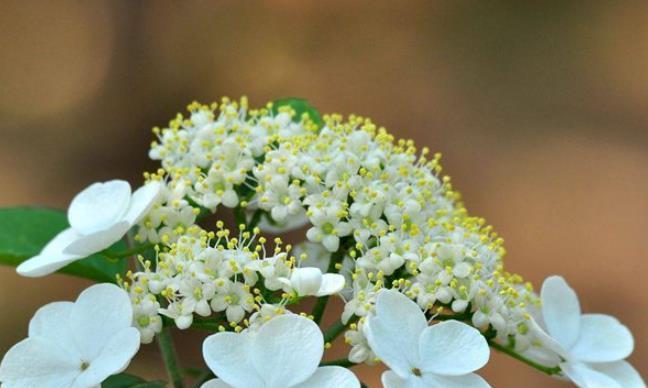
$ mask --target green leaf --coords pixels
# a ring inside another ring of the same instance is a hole
[[[22,207],[0,208],[0,264],[16,266],[31,257],[37,255],[48,242],[60,232],[69,227],[66,214],[58,210],[42,208]],[[59,272],[102,282],[115,282],[115,274],[124,274],[127,268],[126,260],[109,259],[101,254],[96,254],[72,263],[58,271]],[[124,251],[125,245],[121,240],[105,252]]]
[[[139,377],[124,373],[120,374],[111,376],[102,383],[101,386],[103,388],[164,388],[166,385],[163,381],[154,381],[148,382]]]
[[[279,108],[285,106],[289,106],[293,108],[296,114],[293,118],[294,122],[299,122],[301,119],[303,114],[307,113],[310,119],[320,128],[322,127],[323,121],[319,112],[317,109],[310,105],[306,99],[294,97],[290,97],[273,101],[272,111],[275,115],[279,112]]]

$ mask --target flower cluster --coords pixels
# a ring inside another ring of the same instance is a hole
[[[71,227],[60,234],[37,256],[20,265],[20,274],[41,277],[81,258],[101,251],[123,237],[138,245],[119,257],[134,257],[132,270],[117,276],[118,287],[104,285],[118,300],[130,300],[129,308],[119,307],[115,331],[122,330],[125,321],[132,320],[126,351],[99,374],[86,377],[101,357],[72,357],[69,378],[87,379],[74,386],[92,385],[124,368],[124,358],[132,357],[133,338],[149,344],[167,325],[182,329],[203,328],[215,333],[203,343],[203,356],[216,377],[202,387],[360,387],[354,374],[336,365],[384,363],[390,369],[381,376],[385,388],[473,386],[488,387],[488,383],[473,372],[487,364],[490,345],[548,374],[566,377],[582,387],[646,387],[639,375],[624,359],[633,351],[634,341],[628,329],[611,316],[582,314],[576,295],[561,277],[546,280],[540,296],[520,276],[505,271],[503,240],[484,219],[470,215],[440,163],[441,155],[416,149],[412,141],[398,140],[367,118],[352,115],[346,119],[336,114],[319,116],[284,103],[251,110],[245,98],[237,102],[224,98],[218,105],[189,104],[189,116],[177,115],[165,129],[155,128],[149,156],[162,164],[157,172],[144,174],[147,183],[131,195],[130,186],[121,180],[92,185],[77,196],[67,212]],[[48,308],[34,317],[35,333],[12,349],[0,366],[0,378],[7,387],[29,386],[41,369],[20,369],[23,360],[49,361],[51,355],[31,354],[32,343],[52,341],[52,332],[39,330],[38,323],[68,317]],[[339,295],[345,305],[339,321],[323,335],[318,327],[330,295]],[[319,368],[324,350],[341,333],[350,347],[348,358]],[[280,238],[268,239],[260,233],[280,233],[303,227],[306,236],[293,247]],[[212,222],[210,215],[229,207],[236,226],[228,229],[223,221]],[[318,297],[311,315],[296,312],[296,304],[304,297]],[[84,293],[76,303],[88,307]],[[92,316],[92,308],[78,313]]]
[[[352,316],[363,317],[371,312],[376,292],[384,287],[397,287],[432,315],[445,312],[469,313],[474,326],[483,331],[492,330],[499,340],[505,342],[512,336],[520,352],[529,346],[527,306],[538,305],[538,300],[530,285],[517,276],[504,272],[502,258],[505,253],[502,240],[483,219],[469,216],[448,176],[441,175],[440,154],[430,155],[426,148],[418,152],[411,141],[398,140],[367,118],[352,116],[345,122],[340,115],[325,116],[321,129],[307,117],[297,118],[291,108],[249,110],[245,98],[238,103],[225,99],[221,105],[189,105],[189,118],[179,116],[163,129],[153,129],[159,139],[152,144],[150,157],[161,160],[164,171],[155,178],[165,180],[172,191],[181,190],[187,199],[175,198],[163,202],[141,223],[140,236],[150,236],[149,241],[157,242],[156,235],[172,242],[182,235],[198,208],[184,211],[190,202],[213,212],[221,205],[245,210],[248,215],[255,214],[264,230],[274,231],[310,224],[305,236],[335,255],[338,264],[346,257],[353,260],[352,277],[344,317],[345,324]],[[370,352],[355,348],[353,360],[368,361]],[[170,209],[172,214],[187,213],[186,223],[178,223],[179,216],[158,216]],[[365,343],[362,334],[350,333],[351,343]]]

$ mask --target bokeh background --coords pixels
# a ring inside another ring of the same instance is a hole
[[[35,203],[64,209],[73,195],[91,182],[118,177],[139,184],[142,172],[157,166],[146,158],[153,125],[163,125],[194,98],[208,103],[221,97],[247,95],[254,106],[284,96],[304,96],[322,111],[366,114],[398,135],[444,153],[445,165],[473,213],[486,217],[507,240],[507,269],[519,272],[538,286],[547,275],[562,273],[579,292],[585,311],[614,314],[636,334],[636,349],[630,360],[646,376],[648,372],[648,289],[645,278],[648,266],[648,2],[580,2],[297,1],[32,1],[0,1],[0,6],[0,206]],[[27,323],[37,307],[52,300],[73,299],[88,283],[59,275],[37,280],[19,278],[12,269],[0,266],[0,354],[26,335]],[[496,353],[482,374],[496,387],[535,387],[566,386]],[[130,369],[154,377],[165,377],[155,347],[149,345]],[[200,365],[200,336],[183,336],[181,352],[189,364]],[[377,370],[358,369],[371,387],[379,386]]]

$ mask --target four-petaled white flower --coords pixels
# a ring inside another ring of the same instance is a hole
[[[114,180],[106,182],[92,184],[74,197],[68,210],[68,220],[71,227],[61,232],[43,248],[40,254],[18,265],[17,272],[23,276],[38,277],[47,275],[75,261],[107,248],[117,241],[150,210],[161,189],[161,184],[157,182],[150,182],[131,194],[131,188],[128,182],[120,180]]]
[[[323,273],[319,268],[311,267],[293,268],[290,278],[278,278],[285,285],[288,290],[292,290],[299,296],[315,296],[320,297],[339,293],[344,287],[345,283],[345,279],[343,275],[337,274]]]
[[[383,385],[387,388],[462,387],[489,387],[487,382],[472,372],[482,367],[487,363],[490,354],[488,344],[480,332],[474,328],[457,321],[448,321],[429,326],[425,316],[417,304],[401,293],[394,290],[383,290],[378,294],[375,307],[376,315],[368,318],[365,330],[369,344],[374,352],[391,370],[384,372],[382,376]]]
[[[75,302],[53,302],[39,309],[30,322],[28,337],[11,348],[4,357],[0,366],[0,379],[4,388],[55,388],[64,387],[79,388],[98,387],[100,383],[108,377],[124,370],[140,347],[140,335],[137,329],[131,326],[133,316],[129,296],[125,291],[112,284],[97,284],[83,291]]]
[[[544,281],[541,292],[542,310],[541,328],[532,319],[532,326],[545,348],[553,353],[553,365],[559,365],[564,374],[577,385],[584,388],[604,387],[609,388],[638,388],[646,386],[638,372],[628,362],[622,361],[633,352],[634,342],[631,332],[613,316],[599,314],[582,314],[577,294],[561,276],[551,276]]]
[[[258,387],[273,388],[357,388],[361,386],[353,373],[347,369],[335,366],[318,367],[323,354],[324,344],[322,333],[316,324],[307,318],[292,313],[272,318],[257,331],[245,331],[241,333],[223,332],[208,337],[203,344],[203,355],[208,366],[219,378],[208,381],[201,388],[254,388]]]

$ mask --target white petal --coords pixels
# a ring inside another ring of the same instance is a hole
[[[423,388],[486,388],[491,387],[483,378],[476,374],[471,373],[466,375],[456,376],[424,375],[422,379],[425,383],[419,387]],[[409,379],[413,381],[417,379]]]
[[[619,362],[606,363],[588,364],[591,368],[608,376],[615,380],[622,388],[645,388],[646,385],[639,373],[626,361],[617,361]]]
[[[543,319],[549,334],[561,344],[565,348],[570,348],[576,341],[578,337],[580,329],[580,319],[581,311],[579,301],[577,296],[573,289],[569,287],[565,280],[559,276],[551,276],[544,281],[541,292],[542,310]]]
[[[64,253],[69,254],[81,255],[83,257],[93,254],[109,247],[123,237],[130,228],[130,224],[125,221],[121,221],[102,231],[80,237],[74,241],[73,240],[64,251]]]
[[[81,361],[60,347],[55,342],[42,338],[27,338],[12,347],[5,355],[0,365],[0,379],[7,388],[29,388],[33,387],[54,388],[67,387],[71,386],[74,380],[81,372]]]
[[[104,347],[112,337],[123,329],[131,327],[132,319],[132,308],[129,296],[125,291],[115,285],[106,283],[92,286],[82,292],[75,303],[70,316],[70,330],[74,335],[74,339],[77,347],[86,361],[94,360],[102,351]]]
[[[468,374],[484,366],[488,361],[490,353],[489,347],[483,335],[476,329],[463,323],[451,320],[433,325],[424,330],[420,338],[420,350],[421,360],[420,369],[424,372],[442,375],[453,376]]]
[[[318,292],[322,283],[322,273],[318,268],[308,267],[303,268],[295,268],[292,273],[290,279],[292,288],[301,296],[316,295]]]
[[[323,336],[318,326],[313,321],[295,314],[288,314],[275,317],[261,327],[252,344],[251,358],[256,370],[265,382],[267,388],[279,388],[290,387],[304,381],[314,373],[320,362],[323,354],[324,344]]]
[[[345,284],[345,279],[343,275],[337,274],[323,274],[321,286],[318,292],[317,291],[317,296],[321,296],[337,294],[344,288]]]
[[[121,372],[126,369],[132,359],[139,349],[140,343],[140,335],[137,329],[131,327],[122,330],[110,338],[99,354],[95,359],[89,361],[89,367],[79,377],[76,382],[76,386],[80,388],[91,387],[99,384],[110,376]]]
[[[356,376],[348,369],[336,366],[328,366],[326,367],[319,367],[312,376],[305,381],[291,388],[360,388],[360,383]]]
[[[381,376],[381,381],[384,387],[385,388],[405,388],[407,384],[407,380],[401,378],[394,372],[390,370],[384,372]]]
[[[224,382],[223,380],[219,379],[213,379],[204,383],[200,388],[233,388],[232,386]]]
[[[533,353],[536,353],[534,359],[544,364],[551,366],[557,366],[561,361],[561,357],[565,359],[569,357],[565,349],[552,337],[547,334],[537,323],[533,317],[528,322],[530,330],[541,343],[541,348],[539,348],[538,352],[531,352],[533,357]],[[547,364],[551,362],[551,365]]]
[[[411,369],[418,366],[420,361],[419,350],[419,339],[421,334],[427,326],[427,322],[423,313],[415,302],[411,301],[408,297],[395,290],[384,290],[377,295],[376,310],[376,316],[368,319],[366,330],[367,338],[372,349],[382,361],[397,373],[404,376],[410,373]]]
[[[340,241],[339,237],[335,235],[325,235],[322,241],[323,246],[330,252],[335,252],[338,250]]]
[[[582,363],[564,363],[560,365],[563,372],[578,386],[584,388],[626,388],[620,386],[617,382],[607,375],[590,368],[586,365]]]
[[[128,182],[120,180],[113,180],[106,182],[98,182],[91,185],[76,195],[69,206],[68,213],[68,220],[71,226],[78,232],[82,234],[90,234],[107,228],[118,221],[125,213],[128,207],[131,196],[131,189]]]
[[[211,336],[206,339],[203,344],[203,356],[206,363],[212,372],[229,385],[236,387],[261,387],[265,385],[256,371],[250,357],[251,347],[251,336],[247,334],[239,334],[228,332],[223,332]]]
[[[634,341],[631,333],[629,329],[612,316],[600,314],[586,314],[581,317],[580,330],[580,335],[576,343],[569,351],[572,356],[579,361],[590,362],[610,362],[622,360],[627,357],[632,353],[634,346]]]
[[[131,225],[137,224],[150,210],[153,205],[154,205],[162,190],[162,183],[155,181],[151,181],[135,191],[130,199],[129,206],[126,213],[122,218],[122,220],[126,220]]]
[[[68,228],[57,235],[46,245],[39,255],[33,257],[23,262],[17,267],[17,271],[20,275],[30,277],[38,277],[48,275],[62,268],[68,264],[81,258],[84,255],[73,254],[64,252],[69,245],[82,237],[72,229]]]
[[[58,343],[61,347],[73,352],[76,350],[73,340],[73,336],[69,329],[69,322],[74,303],[70,302],[54,302],[41,307],[35,314],[29,324],[29,337],[34,338],[45,338]],[[76,353],[77,357],[81,358],[80,354]]]

